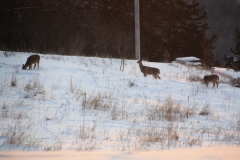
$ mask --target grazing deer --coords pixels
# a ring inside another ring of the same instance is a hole
[[[37,63],[38,65],[38,70],[39,68],[40,56],[38,55],[33,55],[27,58],[27,61],[24,66],[24,63],[22,69],[24,69],[25,70],[28,66],[30,71],[30,68],[32,70],[32,64],[34,64],[34,68],[33,69],[35,69]]]
[[[136,63],[138,63],[141,71],[144,75],[146,77],[148,75],[153,75],[155,79],[161,79],[159,75],[160,75],[160,70],[156,68],[145,66],[143,66],[142,61],[142,59],[141,59]]]
[[[218,88],[219,81],[218,83],[219,79],[219,76],[217,75],[207,75],[203,77],[205,78],[203,79],[207,87],[208,87],[208,83],[211,82],[213,83],[213,87],[214,87],[216,83]]]

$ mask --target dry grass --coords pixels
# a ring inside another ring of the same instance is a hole
[[[202,77],[201,77],[198,75],[189,75],[188,80],[188,81],[193,82],[198,82],[203,80]]]
[[[24,90],[25,90],[24,94],[24,98],[32,98],[38,95],[39,94],[43,94],[44,96],[42,97],[45,97],[44,82],[45,81],[41,81],[39,77],[40,76],[35,76],[37,77],[32,77],[32,78],[28,80],[27,84],[25,84]]]
[[[20,144],[23,148],[23,150],[31,150],[40,148],[42,140],[38,139],[37,139],[31,135],[28,131],[32,129],[30,128],[33,126],[29,125],[24,126],[18,125],[16,122],[15,127],[11,128],[5,132],[5,136],[7,136],[8,137],[4,144],[10,144],[14,146],[12,147],[20,146]]]
[[[100,92],[96,93],[88,94],[86,93],[82,94],[82,105],[84,108],[85,109],[92,109],[97,110],[108,111],[115,106],[115,101],[114,94],[103,92]]]
[[[153,120],[162,121],[166,120],[171,122],[174,121],[181,121],[186,118],[190,118],[189,117],[194,115],[195,113],[195,111],[193,107],[191,108],[183,106],[180,102],[175,102],[172,97],[168,97],[163,103],[161,102],[160,102],[156,105],[155,109],[149,109],[147,117],[148,117],[148,120]]]
[[[8,51],[4,51],[3,54],[5,57],[15,56],[16,54],[16,53]]]
[[[240,78],[231,78],[230,81],[230,83],[232,86],[240,88]]]

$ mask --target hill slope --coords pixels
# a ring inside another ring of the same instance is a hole
[[[143,62],[143,65],[151,66],[161,69],[160,80],[156,80],[151,76],[144,77],[135,60],[126,60],[124,72],[119,71],[120,59],[115,59],[88,57],[75,57],[52,55],[41,55],[40,69],[30,70],[21,70],[21,64],[25,62],[30,53],[15,53],[11,56],[7,57],[0,51],[0,146],[0,150],[41,150],[45,151],[54,150],[107,150],[134,151],[152,151],[175,148],[179,148],[226,145],[237,146],[240,142],[240,108],[239,89],[233,87],[228,83],[232,77],[239,77],[239,73],[217,67],[214,72],[220,75],[220,83],[218,88],[213,88],[211,83],[208,88],[200,81],[203,76],[212,72],[204,70],[175,63],[155,63]]]

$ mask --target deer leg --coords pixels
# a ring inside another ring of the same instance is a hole
[[[217,86],[218,88],[218,82],[216,82]]]
[[[32,69],[35,69],[36,65],[37,64],[34,64],[34,68]]]
[[[215,84],[213,81],[213,89],[215,85]]]

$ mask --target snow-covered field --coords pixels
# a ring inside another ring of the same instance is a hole
[[[156,80],[151,76],[144,77],[140,70],[136,60],[126,60],[124,71],[120,71],[120,60],[109,58],[83,57],[51,55],[41,55],[40,68],[33,70],[22,70],[22,65],[32,53],[14,53],[7,57],[0,50],[0,151],[109,151],[123,151],[127,152],[138,151],[156,151],[187,148],[225,146],[239,147],[240,143],[240,89],[230,85],[232,79],[240,77],[240,72],[236,72],[222,68],[216,68],[212,71],[176,63],[150,63],[143,60],[143,65],[151,66],[161,69],[160,80]],[[208,87],[200,81],[204,76],[213,72],[221,77],[219,87],[212,88],[212,83]]]

